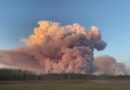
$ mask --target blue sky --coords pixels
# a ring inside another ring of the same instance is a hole
[[[130,65],[130,13],[130,0],[0,0],[0,49],[9,49],[17,47],[23,45],[19,40],[22,38],[26,37],[32,33],[33,32],[33,28],[37,26],[37,22],[41,20],[49,20],[59,22],[63,25],[74,23],[78,23],[88,29],[91,27],[89,26],[95,25],[99,27],[102,33],[102,37],[104,41],[106,41],[108,45],[106,49],[104,51],[98,52],[96,50],[95,54],[96,56],[101,55],[105,55],[107,54],[115,57],[118,61],[123,62],[128,65]]]

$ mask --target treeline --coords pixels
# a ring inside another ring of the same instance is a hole
[[[130,76],[111,76],[101,75],[99,76],[91,75],[75,74],[71,73],[67,74],[64,73],[60,74],[43,74],[45,75],[41,74],[36,74],[33,72],[26,71],[20,70],[4,69],[0,69],[0,80],[70,80],[77,79],[92,80],[106,79],[110,80],[108,79],[112,80],[110,79],[130,79]]]

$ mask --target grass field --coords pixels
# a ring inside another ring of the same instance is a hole
[[[0,90],[130,90],[130,80],[52,80],[54,81],[49,80],[47,81],[0,81]]]

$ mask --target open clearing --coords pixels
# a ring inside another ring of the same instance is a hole
[[[130,80],[47,80],[43,81],[45,80],[38,81],[32,80],[34,81],[0,81],[0,90],[130,90]]]

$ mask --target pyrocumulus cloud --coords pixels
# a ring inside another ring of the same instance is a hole
[[[65,26],[63,26],[56,22],[44,21],[40,21],[38,27],[34,29],[34,33],[27,38],[21,40],[26,43],[26,45],[12,50],[6,51],[0,51],[0,62],[1,64],[10,68],[15,68],[29,70],[44,74],[51,73],[73,73],[92,74],[93,72],[93,67],[95,67],[97,71],[94,73],[101,72],[104,74],[108,74],[117,75],[119,74],[124,75],[124,70],[121,69],[122,65],[118,64],[114,59],[109,57],[105,58],[103,57],[94,59],[93,54],[94,50],[97,49],[98,51],[102,50],[106,47],[106,43],[101,39],[101,34],[98,28],[94,26],[92,26],[90,30],[84,30],[86,29],[78,24],[74,24]],[[118,70],[121,73],[117,73]],[[111,59],[112,60],[107,60],[107,59]]]

